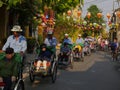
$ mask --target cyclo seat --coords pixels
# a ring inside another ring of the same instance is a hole
[[[84,44],[80,43],[78,44],[74,44],[74,46],[73,50],[78,49],[79,51],[83,51],[82,50],[84,46]]]

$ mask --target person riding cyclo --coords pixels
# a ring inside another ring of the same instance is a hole
[[[10,35],[7,39],[7,40],[2,49],[2,51],[3,51],[7,50],[5,49],[9,47],[13,48],[15,53],[20,53],[20,54],[23,58],[23,62],[22,62],[24,66],[25,64],[25,55],[27,48],[27,41],[25,37],[21,34],[23,31],[19,25],[14,25],[12,29],[11,28],[12,35]]]
[[[5,51],[0,53],[0,82],[2,83],[3,81],[4,85],[5,85],[3,90],[13,90],[11,89],[12,87],[13,82],[15,82],[18,76],[19,70],[18,70],[21,66],[21,61],[22,63],[21,56],[19,53],[14,53],[14,49],[9,47],[8,46]]]
[[[53,53],[56,58],[56,50],[57,40],[53,35],[53,31],[48,31],[47,36],[45,39],[44,44],[46,44],[48,49],[52,52],[53,52]]]
[[[82,53],[82,50],[84,45],[84,41],[82,37],[81,38],[81,34],[79,34],[77,40],[76,38],[76,43],[74,49],[78,49],[78,52]]]
[[[66,61],[67,62],[69,58],[70,52],[71,54],[71,48],[70,48],[68,43],[65,42],[61,47],[60,49],[60,53],[59,57],[61,62],[64,60],[62,59],[66,59],[63,61]]]
[[[72,49],[72,45],[73,45],[72,41],[70,37],[67,36],[70,36],[66,33],[61,46],[60,48],[60,52],[59,57],[62,62],[64,58],[66,62],[67,60],[68,62],[68,58],[71,53]]]
[[[39,71],[40,65],[42,65],[44,69],[47,69],[47,67],[49,67],[51,63],[51,59],[53,59],[51,58],[53,54],[52,53],[47,47],[47,45],[43,43],[43,44],[40,45],[40,52],[34,64],[36,66],[36,71]],[[48,64],[49,64],[49,65]],[[48,65],[48,66],[47,66]]]
[[[64,42],[65,44],[66,42],[71,49],[71,51],[73,47],[73,43],[71,39],[67,33],[66,33],[62,43],[64,46]]]

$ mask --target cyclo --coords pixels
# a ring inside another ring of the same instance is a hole
[[[57,61],[55,59],[55,51],[56,53],[55,48],[51,47],[47,47],[45,44],[41,44],[39,48],[37,48],[38,55],[36,59],[34,59],[31,63],[30,61],[29,73],[29,77],[31,82],[34,82],[36,76],[45,77],[50,76],[52,80],[52,83],[55,83],[57,74]]]
[[[84,61],[84,56],[83,49],[84,45],[82,43],[76,44],[74,42],[73,55],[73,59],[75,60],[79,60]]]
[[[17,71],[17,76],[15,81],[13,83],[12,81],[12,86],[10,87],[11,89],[9,90],[25,90],[23,78],[22,74],[23,70],[23,64],[22,60],[23,62],[23,58],[19,53],[15,53],[14,56],[15,59],[13,59],[17,61],[15,62],[19,62],[17,64],[17,69],[16,73]],[[4,82],[0,82],[0,90],[4,90],[4,89],[6,85],[7,84],[3,81]],[[4,60],[5,56],[5,53],[3,52],[1,53],[0,54],[0,60]],[[13,67],[13,69],[14,69],[14,68]]]
[[[63,43],[60,48],[60,52],[58,56],[58,64],[60,68],[65,67],[71,66],[72,69],[73,67],[73,57],[72,53],[73,45],[72,44],[64,43]]]

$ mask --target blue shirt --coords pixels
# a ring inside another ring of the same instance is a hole
[[[70,52],[70,48],[67,46],[62,46],[60,51],[64,53],[66,53]]]
[[[111,43],[111,50],[114,51],[115,51],[117,47],[117,43],[113,43],[115,42]]]
[[[64,43],[73,44],[71,38],[65,38],[63,42]]]
[[[49,51],[48,50],[44,51],[41,51],[39,55],[40,60],[41,59],[45,59],[50,60],[52,55],[53,54]]]
[[[46,38],[44,42],[47,46],[51,46],[55,47],[57,45],[57,41],[55,37],[52,37],[52,39]]]

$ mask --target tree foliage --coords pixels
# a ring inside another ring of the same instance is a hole
[[[2,7],[4,5],[8,6],[6,7],[9,8],[16,5],[16,4],[21,3],[22,3],[23,0],[0,0],[0,7]]]
[[[57,40],[61,41],[64,37],[64,34],[67,33],[69,34],[69,38],[70,36],[74,42],[75,41],[79,33],[82,34],[83,32],[80,28],[74,21],[72,17],[69,18],[69,19],[63,16],[59,16],[57,22],[56,20],[55,32],[54,33],[56,34],[54,34],[57,39]]]
[[[4,4],[7,8],[8,10],[9,8],[10,14],[17,16],[18,14],[18,22],[20,25],[24,25],[28,24],[33,23],[33,17],[36,16],[39,18],[37,15],[37,13],[41,14],[42,12],[43,14],[45,6],[49,8],[50,9],[54,10],[54,11],[57,15],[59,14],[63,14],[61,13],[66,12],[71,9],[72,9],[77,6],[84,3],[84,0],[0,0],[0,6],[1,8]]]
[[[44,9],[44,6],[48,6],[47,7],[52,9],[53,10],[57,12],[57,14],[59,14],[67,11],[68,10],[73,8],[77,6],[78,5],[80,5],[80,2],[83,6],[84,0],[37,0],[39,1],[41,5],[40,8],[43,9]]]
[[[99,18],[97,17],[97,13],[102,13],[102,12],[96,5],[92,5],[86,10],[89,10],[87,11],[91,13],[91,17],[88,19],[86,15],[85,20],[90,22],[93,23],[102,23],[100,24],[104,23],[103,15],[101,18]]]
[[[88,35],[92,35],[94,31],[94,35],[92,36],[96,36],[103,32],[104,28],[103,30],[102,26],[103,28],[102,24],[105,23],[103,15],[99,18],[97,15],[98,13],[102,13],[102,9],[101,11],[96,5],[92,5],[86,10],[89,10],[87,11],[91,13],[91,15],[89,19],[86,14],[86,17],[84,19],[88,22],[86,23],[90,25],[91,23],[93,27],[96,28],[97,25],[98,28],[98,26],[102,28],[99,28],[93,31],[89,30],[90,31],[86,32]],[[96,25],[95,27],[93,24],[96,23]]]

